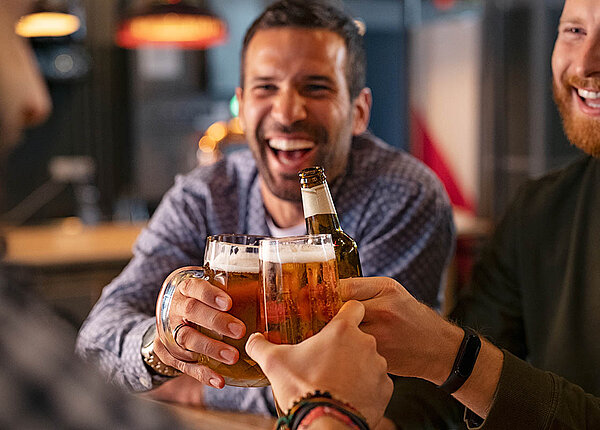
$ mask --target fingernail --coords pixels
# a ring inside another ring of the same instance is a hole
[[[233,362],[235,358],[235,353],[232,351],[228,349],[224,349],[219,352],[220,356],[225,360],[230,363],[234,363]]]
[[[217,296],[215,299],[216,304],[218,305],[220,309],[225,310],[227,309],[228,304],[228,300],[220,296]]]
[[[209,380],[210,385],[211,385],[216,388],[220,388],[220,381],[218,379],[214,378]]]
[[[228,326],[228,328],[232,334],[236,337],[241,337],[244,330],[244,327],[241,325],[237,323],[229,323]]]

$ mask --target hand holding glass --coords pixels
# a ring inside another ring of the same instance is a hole
[[[172,323],[170,309],[173,296],[179,285],[194,279],[203,279],[225,291],[232,298],[232,306],[229,313],[244,322],[246,326],[246,333],[240,340],[227,337],[188,321],[182,323],[195,328],[205,335],[233,346],[239,350],[240,357],[236,364],[228,365],[200,353],[198,362],[214,370],[223,376],[226,384],[245,387],[267,386],[269,383],[257,364],[246,354],[244,346],[248,337],[251,333],[264,330],[265,323],[261,316],[262,292],[259,282],[258,242],[264,237],[245,235],[220,235],[207,237],[203,267],[184,267],[173,272],[165,281],[157,305],[157,326],[160,339],[170,352],[182,347],[175,341],[173,334],[174,327],[179,321]]]

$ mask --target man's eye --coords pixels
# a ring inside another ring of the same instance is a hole
[[[255,86],[255,90],[262,91],[273,91],[277,89],[277,88],[275,85],[271,84],[261,84],[263,85],[259,85]]]
[[[570,35],[584,35],[585,33],[584,29],[580,27],[574,27],[568,26],[570,27],[564,27],[562,30],[562,32],[567,34]]]
[[[310,84],[305,87],[306,91],[311,93],[328,92],[330,91],[330,87],[326,86],[327,85],[314,84]]]

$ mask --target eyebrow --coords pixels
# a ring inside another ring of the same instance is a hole
[[[583,25],[583,21],[579,18],[575,18],[567,17],[568,18],[560,19],[559,22],[559,26],[567,24],[582,25]]]

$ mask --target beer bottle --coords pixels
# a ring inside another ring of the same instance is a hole
[[[308,234],[331,234],[338,265],[339,277],[344,278],[362,276],[362,272],[356,242],[342,230],[326,179],[324,171],[320,166],[306,168],[299,172],[305,221]]]

